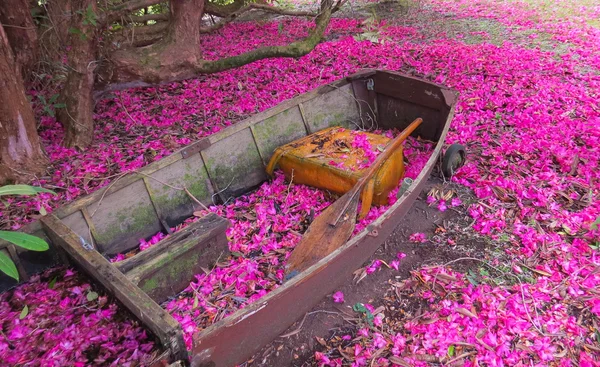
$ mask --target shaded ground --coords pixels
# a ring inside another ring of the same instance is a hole
[[[364,268],[358,269],[353,279],[347,279],[346,285],[339,290],[344,294],[345,301],[342,305],[334,302],[331,295],[327,296],[300,320],[295,323],[277,339],[265,347],[242,366],[310,366],[315,349],[319,348],[319,339],[347,334],[355,326],[347,320],[358,317],[351,307],[358,302],[368,303],[377,308],[384,303],[384,297],[392,285],[409,278],[411,271],[435,264],[442,264],[464,257],[472,257],[485,259],[502,257],[502,244],[493,242],[488,238],[474,234],[470,227],[474,221],[465,211],[465,205],[475,199],[470,191],[459,185],[432,177],[418,199],[390,237],[363,266],[367,267],[378,259],[388,263],[397,258],[397,253],[403,253],[407,256],[400,260],[399,271],[384,266],[370,275],[364,274]],[[463,205],[440,212],[436,206],[427,205],[427,195],[436,192],[451,193],[462,200]],[[418,315],[427,304],[424,300],[416,299],[402,306],[403,312],[409,315]],[[452,267],[462,272],[476,271],[481,265],[478,261],[467,260],[458,262]],[[422,244],[410,241],[409,236],[414,233],[424,233],[428,240]]]

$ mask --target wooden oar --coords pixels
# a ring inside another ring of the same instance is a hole
[[[286,281],[314,264],[344,244],[350,237],[354,229],[356,222],[357,211],[360,194],[364,187],[377,172],[381,166],[406,139],[422,122],[422,118],[417,118],[397,137],[388,143],[385,149],[375,160],[362,178],[357,182],[353,188],[337,200],[320,214],[311,224],[289,257],[286,267]]]

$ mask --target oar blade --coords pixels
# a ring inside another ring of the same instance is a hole
[[[354,195],[353,197],[346,194],[322,212],[312,223],[292,252],[288,260],[286,267],[286,280],[305,270],[319,261],[344,244],[351,236],[356,223],[356,217],[358,202],[358,196]],[[346,211],[335,226],[329,224],[335,222],[340,213],[344,209]]]

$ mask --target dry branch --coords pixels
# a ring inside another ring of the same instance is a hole
[[[318,13],[306,11],[293,11],[279,8],[263,4],[251,3],[226,16],[220,21],[212,26],[206,27],[201,27],[200,30],[201,33],[209,33],[217,30],[221,28],[225,25],[231,22],[243,14],[249,11],[254,10],[260,10],[276,14],[294,16],[306,16],[310,17],[317,16]]]
[[[103,24],[104,23],[108,24],[120,21],[122,19],[129,18],[130,13],[137,10],[164,2],[160,0],[132,0],[116,6],[107,11],[104,15],[100,20]]]
[[[147,14],[139,16],[133,16],[127,17],[122,20],[125,22],[144,23],[147,21],[158,21],[156,22],[164,21],[168,21],[169,19],[169,14],[167,13],[164,13],[160,14]]]

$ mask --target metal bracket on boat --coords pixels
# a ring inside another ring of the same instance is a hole
[[[367,82],[367,90],[372,91],[374,90],[374,80],[372,79],[368,79]]]
[[[83,237],[79,236],[79,239],[82,246],[85,250],[90,251],[94,250],[94,249],[93,245],[87,242]]]

